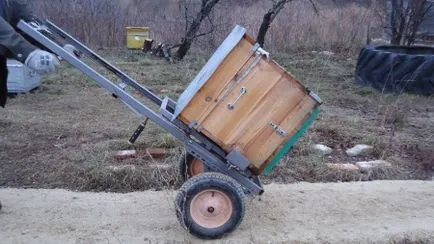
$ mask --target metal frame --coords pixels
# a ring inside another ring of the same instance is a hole
[[[137,113],[144,116],[158,125],[171,134],[185,145],[186,150],[194,156],[199,159],[209,168],[213,171],[220,172],[233,178],[242,185],[246,193],[259,195],[263,193],[263,189],[257,176],[253,175],[249,169],[242,170],[234,164],[230,163],[226,158],[226,153],[210,139],[186,125],[182,122],[175,118],[174,113],[177,104],[168,98],[162,99],[145,87],[124,73],[67,33],[49,21],[43,24],[29,23],[22,20],[18,23],[18,28],[50,50],[64,59],[72,65],[94,80],[101,86],[125,103],[130,108]],[[67,43],[72,45],[85,55],[104,67],[123,81],[124,83],[117,85],[112,81],[98,72],[90,66],[83,60],[70,53],[63,48],[62,43]],[[142,94],[151,101],[160,107],[160,113],[156,112],[142,103],[125,90],[126,84]]]

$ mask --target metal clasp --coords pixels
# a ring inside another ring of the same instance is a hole
[[[272,121],[270,121],[270,126],[275,130],[277,134],[283,137],[287,137],[289,134],[282,128],[278,125]]]

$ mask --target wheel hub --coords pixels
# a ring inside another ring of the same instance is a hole
[[[194,176],[198,175],[205,172],[205,168],[203,163],[201,161],[197,159],[193,159],[191,162],[189,169],[189,173],[191,177]]]
[[[217,228],[223,225],[228,222],[232,214],[233,208],[232,203],[230,199],[224,192],[217,190],[204,190],[196,195],[192,200],[190,207],[190,212],[192,217],[195,222],[203,227],[208,228]]]

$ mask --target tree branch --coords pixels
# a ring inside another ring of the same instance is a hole
[[[180,46],[178,50],[176,55],[178,59],[183,59],[189,50],[194,40],[199,37],[212,33],[214,30],[214,26],[209,16],[209,15],[216,4],[218,4],[220,0],[201,0],[201,8],[192,21],[188,24],[188,28]],[[211,24],[211,30],[207,32],[196,34],[199,32],[202,21],[207,17]]]
[[[313,1],[315,0],[309,0],[309,1],[311,4],[316,14],[319,15],[319,11],[315,2]]]
[[[207,32],[202,33],[198,34],[196,34],[193,38],[195,39],[199,37],[207,35],[213,33],[215,30],[215,26],[212,20],[208,15],[207,18],[208,20],[211,25],[211,27],[209,31]]]

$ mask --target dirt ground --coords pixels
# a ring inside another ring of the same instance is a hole
[[[237,230],[225,238],[213,242],[218,243],[419,243],[432,243],[434,239],[434,182],[422,181],[377,181],[373,182],[315,184],[305,183],[286,185],[273,184],[266,186],[266,193],[259,199],[255,198],[248,201],[248,212],[243,222]],[[148,191],[124,194],[104,193],[80,193],[63,190],[34,190],[0,189],[0,195],[4,206],[0,216],[0,239],[2,243],[149,243],[204,243],[187,234],[180,226],[176,219],[172,205],[175,191]]]
[[[134,146],[129,145],[127,141],[143,118],[139,117],[91,80],[65,63],[59,72],[43,78],[43,83],[39,90],[10,99],[6,108],[0,110],[0,187],[49,188],[65,188],[74,190],[123,192],[152,189],[177,188],[179,184],[177,165],[182,149],[179,144],[154,124],[150,124]],[[403,94],[398,96],[393,94],[382,94],[371,89],[354,84],[355,59],[309,53],[273,56],[284,66],[325,101],[321,114],[310,131],[295,147],[289,155],[269,177],[264,178],[265,182],[290,183],[299,181],[318,182],[387,179],[431,179],[434,154],[433,146],[434,142],[434,98]],[[148,86],[161,96],[177,98],[206,62],[207,55],[190,55],[187,60],[171,65],[164,60],[149,58],[138,52],[119,50],[97,50],[105,57],[134,78]],[[156,162],[147,157],[119,162],[112,157],[117,150],[130,149],[144,150],[148,146],[170,147],[174,154],[162,162]],[[328,169],[324,163],[350,163],[384,158],[393,164],[393,168],[367,173],[347,173]],[[360,143],[367,143],[375,146],[375,151],[370,155],[362,157],[347,157],[344,150]],[[322,143],[334,149],[334,153],[326,157],[316,155],[310,148],[313,143]],[[114,172],[109,166],[127,166],[122,170]]]

